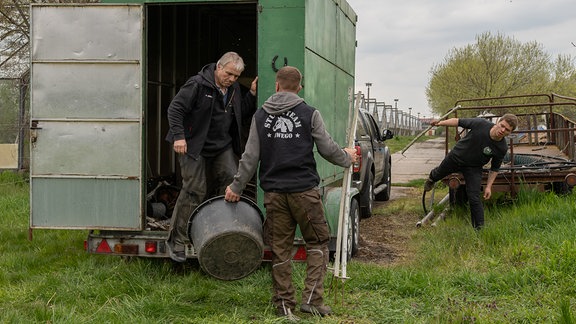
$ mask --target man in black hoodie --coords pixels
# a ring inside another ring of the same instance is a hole
[[[166,140],[173,144],[173,149],[178,155],[182,179],[182,187],[172,215],[168,247],[172,259],[179,262],[185,261],[185,246],[187,239],[187,225],[188,219],[197,206],[210,196],[223,195],[226,185],[231,182],[236,171],[238,159],[243,149],[242,130],[252,117],[256,109],[256,96],[257,76],[253,81],[249,92],[242,98],[240,87],[237,81],[244,68],[244,62],[237,53],[227,52],[215,63],[205,65],[198,74],[188,79],[173,99],[167,111],[168,120],[170,128]]]
[[[254,174],[258,165],[260,185],[264,191],[264,203],[266,210],[266,218],[264,226],[264,241],[272,250],[273,303],[279,316],[293,317],[293,311],[296,305],[295,292],[291,277],[291,261],[293,243],[297,224],[299,226],[307,247],[307,272],[300,310],[304,312],[318,314],[323,316],[331,314],[331,308],[323,303],[323,282],[327,271],[329,232],[318,187],[320,180],[316,167],[313,150],[315,144],[320,155],[333,164],[346,167],[357,160],[355,149],[351,148],[342,149],[332,139],[325,128],[323,120],[318,110],[308,105],[297,94],[301,89],[301,74],[298,68],[287,66],[278,70],[276,78],[276,91],[255,114],[251,126],[246,149],[240,161],[238,171],[233,181],[226,189],[225,200],[233,202],[238,201],[243,190]]]

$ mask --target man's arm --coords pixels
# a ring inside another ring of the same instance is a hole
[[[256,110],[257,106],[256,105],[256,98],[257,84],[258,78],[257,75],[253,81],[252,81],[250,89],[242,99],[241,106],[242,123],[248,123],[251,118]]]
[[[491,190],[493,183],[497,177],[498,174],[502,163],[503,157],[504,156],[496,156],[491,159],[491,165],[488,176],[486,187],[484,191],[484,199],[488,200],[491,196]]]
[[[195,104],[198,91],[198,84],[193,80],[189,79],[180,89],[176,95],[172,100],[167,110],[167,117],[171,133],[174,137],[175,140],[180,140],[185,139],[184,130],[184,118],[193,108],[192,106]]]
[[[252,96],[256,96],[257,90],[257,86],[258,76],[256,76],[254,80],[251,82],[250,93]]]
[[[184,126],[184,120],[186,115],[193,109],[192,105],[194,105],[198,91],[198,84],[190,79],[182,86],[176,96],[172,100],[167,110],[167,116],[170,129],[174,140],[173,147],[174,151],[179,154],[185,154],[187,151],[187,144],[185,139]]]
[[[239,163],[237,174],[235,175],[232,183],[227,186],[225,193],[225,200],[232,202],[236,202],[240,200],[240,196],[246,185],[250,180],[256,171],[260,157],[260,144],[258,134],[256,127],[255,119],[253,118],[247,143],[243,154]]]
[[[434,122],[430,125],[435,126],[458,126],[459,120],[458,118],[449,118],[451,119],[442,120],[435,122]]]
[[[347,167],[354,163],[355,156],[355,150],[351,149],[350,151],[344,150],[336,143],[334,141],[326,130],[325,125],[320,113],[316,110],[313,114],[312,119],[312,136],[314,139],[318,151],[322,157],[333,164],[338,165],[343,167]],[[354,154],[350,154],[353,150]]]
[[[484,192],[483,198],[486,200],[490,199],[492,193],[491,189],[494,182],[499,172],[490,170],[488,176],[487,183]]]

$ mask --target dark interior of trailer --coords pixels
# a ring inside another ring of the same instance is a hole
[[[237,52],[244,60],[246,67],[239,80],[243,91],[248,91],[251,82],[257,74],[257,2],[207,4],[205,3],[146,4],[146,65],[145,70],[147,81],[145,133],[146,171],[148,193],[157,186],[159,181],[166,181],[178,187],[180,182],[177,160],[170,144],[164,140],[168,129],[166,112],[171,100],[188,78],[198,73],[204,65],[216,62],[223,53],[230,51]]]

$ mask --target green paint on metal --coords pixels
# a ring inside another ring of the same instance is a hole
[[[221,6],[244,4],[253,5],[255,11],[245,17],[254,23],[255,47],[253,42],[238,42],[244,47],[233,48],[241,54],[254,53],[251,64],[259,78],[258,101],[260,106],[275,90],[275,70],[286,64],[299,68],[303,74],[303,89],[299,95],[321,112],[329,132],[340,145],[345,146],[349,104],[348,89],[354,87],[355,33],[356,15],[345,0],[254,0],[247,1],[203,0],[170,1],[160,0],[102,0],[102,3],[142,4],[149,9],[143,11],[147,14],[158,13],[159,4],[167,7],[171,4],[180,8],[190,6],[210,8],[212,14]],[[76,208],[62,215],[49,209],[45,220],[39,219],[37,226],[53,217],[56,223],[71,227],[109,225],[116,227],[135,226],[140,224],[125,224],[126,220],[118,220],[118,215],[130,215],[130,222],[142,222],[140,198],[134,193],[139,192],[136,181],[120,185],[111,180],[97,179],[86,179],[83,184],[98,197],[97,203],[85,205],[87,213]],[[162,29],[151,23],[153,17],[146,16],[143,20],[147,23],[142,47],[146,56],[141,61],[145,75],[156,67],[155,62],[161,67],[171,68],[169,62],[148,61],[150,53],[161,45],[145,44],[156,40],[182,36],[170,34],[172,30],[182,31],[177,20],[166,19],[171,28]],[[191,27],[181,34],[189,36],[192,44],[205,42],[206,50],[199,48],[191,60],[200,60],[204,63],[204,57],[227,47],[218,42],[228,44],[231,36],[219,28],[196,29]],[[66,199],[66,194],[73,188],[81,193],[83,189],[63,181],[53,193],[43,184],[45,179],[34,179],[34,194],[45,195],[32,208],[45,208],[49,200]],[[337,186],[343,175],[343,168],[332,165],[317,154],[318,169],[322,179],[321,186]],[[101,183],[108,183],[129,206],[121,206],[119,210],[106,207],[108,201],[118,203],[106,195]],[[187,60],[190,53],[179,46],[166,46],[166,57],[173,57],[179,62]],[[329,196],[326,216],[338,214],[339,199],[334,200]],[[158,78],[159,84],[165,85],[174,80]],[[149,100],[153,98],[145,94],[143,101]],[[91,214],[92,209],[97,207],[101,209]],[[74,220],[73,214],[83,214]],[[128,187],[136,191],[128,193]],[[175,17],[166,13],[166,17]],[[250,31],[242,30],[249,35]],[[209,39],[207,35],[215,36]]]
[[[45,178],[32,178],[31,193],[34,198],[31,202],[31,210],[35,211],[31,224],[31,228],[61,228],[78,229],[89,228],[94,229],[101,228],[132,229],[139,230],[141,226],[139,193],[140,185],[138,180],[117,179]]]
[[[340,212],[340,206],[342,191],[342,187],[332,187],[330,188],[326,188],[323,195],[323,202],[326,216],[331,215],[331,217],[326,217],[330,232],[331,237],[336,237],[338,228],[338,216]],[[350,188],[350,197],[354,197],[360,192],[355,188]]]

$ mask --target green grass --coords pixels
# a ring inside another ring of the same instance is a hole
[[[386,141],[386,143],[389,148],[391,153],[394,153],[399,152],[407,146],[415,137],[416,136],[394,136],[393,138]],[[422,136],[415,142],[423,142],[429,139],[436,138],[436,136]]]
[[[349,279],[343,287],[329,275],[325,285],[338,284],[338,289],[327,289],[326,302],[334,307],[335,316],[322,320],[297,312],[305,323],[575,323],[574,308],[576,301],[576,198],[574,194],[563,197],[522,191],[515,202],[490,204],[486,209],[486,227],[478,233],[471,228],[467,212],[453,212],[438,227],[425,227],[414,232],[406,248],[410,249],[412,257],[407,263],[386,266],[352,261],[348,267]],[[216,280],[202,273],[197,264],[176,265],[164,260],[140,259],[126,260],[114,257],[88,255],[83,250],[84,231],[64,230],[34,230],[32,242],[28,240],[28,185],[20,176],[4,172],[0,178],[0,323],[282,323],[274,314],[269,302],[271,284],[268,265],[264,265],[252,275],[237,281],[227,282]],[[412,213],[419,208],[418,201],[399,200],[386,205],[386,209],[379,209],[374,217],[393,217],[407,210]],[[297,292],[301,291],[305,268],[303,264],[295,264],[294,276]]]

